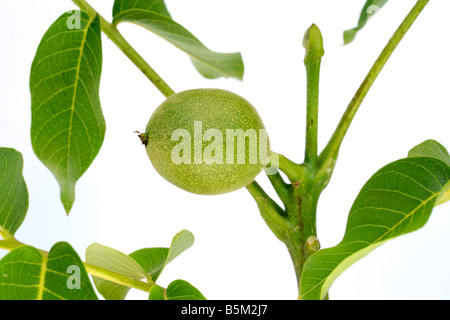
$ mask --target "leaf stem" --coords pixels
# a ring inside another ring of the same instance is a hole
[[[278,158],[279,164],[278,162],[279,170],[282,172],[287,176],[290,181],[290,182],[295,183],[303,179],[304,173],[302,166],[292,161],[284,156],[280,154],[277,154],[272,151],[272,154],[274,154],[279,157]]]
[[[84,0],[72,0],[81,10],[86,12],[91,18],[98,14],[101,22],[101,29],[119,48],[145,75],[159,90],[165,97],[169,97],[175,93],[169,86],[156,72],[136,51],[126,40],[117,29],[115,25],[107,21],[91,6]]]
[[[24,245],[24,244],[17,241],[11,240],[0,240],[0,249],[2,249],[6,250],[11,251],[15,249]]]
[[[283,209],[272,199],[271,199],[256,181],[254,181],[246,186],[247,189],[255,200],[262,216],[268,226],[277,237],[279,240],[284,241],[285,239],[285,230],[289,229],[288,222],[284,217],[285,213]]]
[[[319,164],[321,167],[322,171],[332,171],[334,168],[341,144],[358,109],[381,71],[396,48],[416,19],[428,3],[430,0],[419,0],[404,20],[392,37],[378,58],[358,90],[345,112],[329,142],[319,157]]]

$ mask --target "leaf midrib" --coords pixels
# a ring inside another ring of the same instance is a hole
[[[45,288],[45,275],[47,270],[47,266],[48,258],[41,255],[42,259],[41,270],[40,277],[40,281],[38,287],[38,291],[37,300],[43,300],[43,295]]]
[[[88,23],[85,29],[80,49],[80,51],[75,79],[75,83],[73,97],[72,99],[71,112],[69,124],[68,140],[67,153],[67,160],[66,183],[69,183],[68,178],[69,178],[70,168],[69,164],[70,158],[71,141],[73,122],[73,117],[75,110],[75,105],[78,88],[78,84],[80,81],[80,76],[81,62],[83,58],[84,50],[87,39],[87,35],[92,23],[95,18],[91,18]]]

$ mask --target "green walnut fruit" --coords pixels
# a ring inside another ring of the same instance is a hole
[[[192,193],[209,195],[227,193],[241,188],[251,183],[269,161],[270,155],[269,141],[262,120],[253,106],[245,99],[228,91],[217,89],[197,89],[181,92],[170,97],[159,106],[149,120],[145,133],[141,135],[151,162],[159,174],[174,185]]]

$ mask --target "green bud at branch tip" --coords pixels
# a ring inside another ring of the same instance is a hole
[[[323,38],[320,30],[314,23],[306,32],[304,37],[303,44],[303,45],[306,50],[306,57],[309,57],[319,59],[324,55]]]

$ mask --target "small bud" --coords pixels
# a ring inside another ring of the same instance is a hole
[[[306,58],[310,57],[312,58],[319,59],[324,55],[323,38],[321,32],[318,27],[314,24],[306,31],[303,42],[303,45],[306,50]]]
[[[317,237],[315,236],[309,236],[306,241],[305,245],[307,250],[312,253],[313,253],[319,250],[320,248],[320,243]]]

